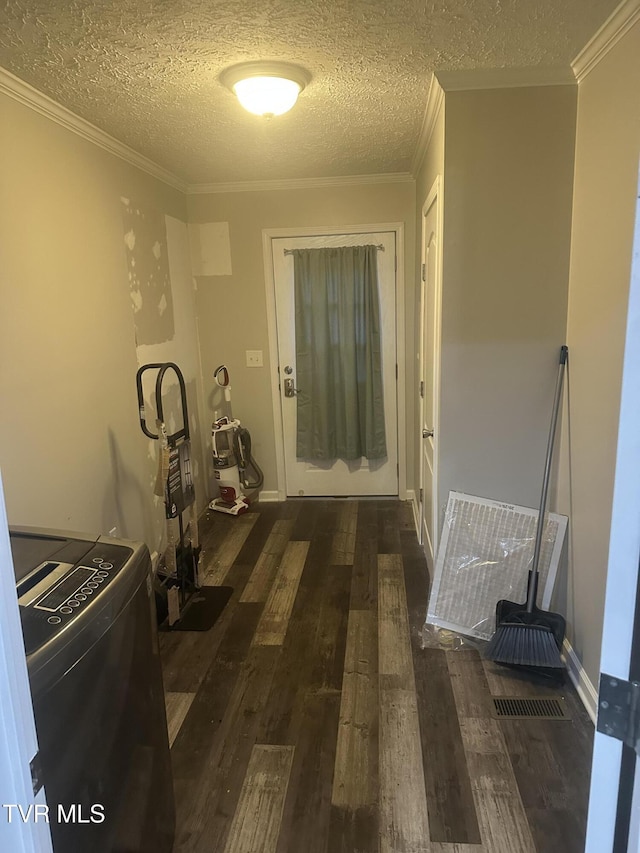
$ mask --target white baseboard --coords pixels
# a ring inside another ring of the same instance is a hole
[[[259,494],[259,500],[261,503],[278,502],[285,500],[285,496],[281,496],[279,490],[262,490]]]
[[[567,639],[565,638],[563,645],[564,657],[568,673],[584,706],[595,726],[596,724],[598,701],[598,693],[586,673],[575,651]]]
[[[407,490],[407,500],[411,501],[413,513],[415,529],[416,529],[416,533],[419,539],[420,533],[420,528],[419,509],[417,497],[415,490]]]

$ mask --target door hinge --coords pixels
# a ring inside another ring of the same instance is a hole
[[[395,375],[396,381],[398,380],[399,372],[398,368],[398,364],[396,362],[395,369]]]
[[[419,490],[419,503],[421,504],[423,503],[424,493],[423,489],[421,487]]]
[[[426,264],[422,262],[421,271],[421,277],[423,282],[426,282]]]
[[[424,398],[424,381],[420,381],[420,386],[419,391],[421,399],[422,398]]]
[[[601,672],[598,699],[597,731],[622,741],[640,755],[640,682],[634,681],[629,682],[606,674]]]
[[[397,273],[398,265],[398,261],[397,256],[398,255],[394,256],[394,269]]]
[[[38,751],[30,762],[30,767],[33,793],[35,797],[44,785],[42,764],[40,752]]]

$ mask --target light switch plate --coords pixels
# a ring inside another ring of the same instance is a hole
[[[263,350],[246,350],[246,367],[263,367]]]

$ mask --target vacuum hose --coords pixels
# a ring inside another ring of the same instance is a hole
[[[240,427],[235,434],[236,452],[240,477],[243,485],[246,489],[251,490],[261,488],[264,481],[264,476],[262,471],[251,455],[251,436],[247,429]],[[252,481],[248,479],[247,472],[251,470],[257,479]]]

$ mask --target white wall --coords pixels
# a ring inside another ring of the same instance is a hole
[[[170,338],[152,343],[138,343],[136,349],[138,365],[171,362],[177,364],[185,380],[189,428],[191,439],[191,468],[196,494],[196,504],[201,512],[208,499],[205,477],[204,454],[210,453],[206,435],[200,431],[200,411],[202,407],[202,387],[196,316],[194,280],[191,273],[191,260],[188,230],[185,222],[170,216],[160,216],[159,221],[166,236],[167,252],[167,270],[173,309],[173,330]],[[162,385],[162,404],[168,435],[172,434],[183,428],[183,416],[178,382],[174,370],[167,370]],[[143,373],[143,384],[147,425],[155,435],[156,396],[155,381],[158,374],[154,368]],[[153,493],[158,467],[157,442],[145,437],[147,452],[147,488]],[[165,534],[162,498],[154,497],[156,512],[156,533],[153,540],[160,543],[159,551],[165,546]]]

